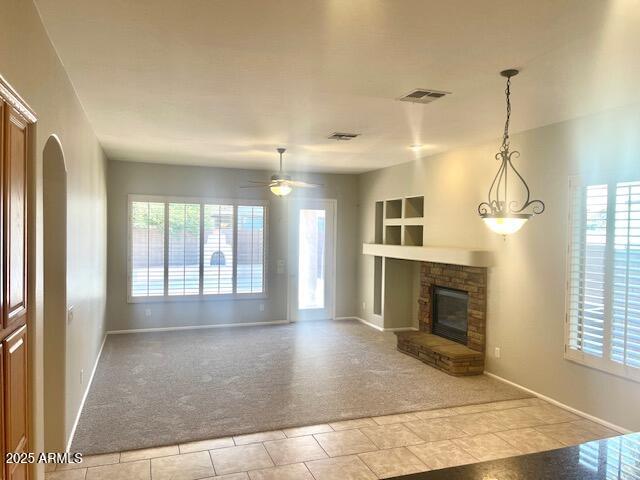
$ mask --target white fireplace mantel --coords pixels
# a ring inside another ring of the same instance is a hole
[[[378,244],[369,244],[365,243],[363,246],[363,254],[375,256],[408,260],[440,263],[458,265],[477,267],[488,267],[492,265],[493,261],[493,254],[489,251],[449,247],[413,246]]]

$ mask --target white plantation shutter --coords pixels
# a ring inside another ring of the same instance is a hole
[[[237,291],[240,293],[258,293],[264,291],[264,237],[265,209],[261,206],[248,206],[242,205],[238,207],[238,223],[237,232],[238,242],[237,283]]]
[[[568,261],[566,352],[567,357],[614,373],[640,379],[640,182],[611,182],[606,184],[587,185],[573,184]]]
[[[607,204],[607,185],[595,185],[585,188],[577,187],[573,193],[573,213],[570,250],[569,303],[569,345],[572,349],[602,358],[604,351],[605,284],[606,266]]]
[[[196,295],[200,294],[200,204],[169,203],[169,220],[168,237],[169,241],[168,270],[168,295],[173,296]]]
[[[234,205],[204,205],[204,241],[203,254],[204,258],[203,277],[203,294],[233,294],[234,236]]]
[[[130,289],[132,297],[164,296],[164,222],[165,216],[163,203],[145,202],[132,202],[130,214],[130,261],[131,268],[129,274]]]
[[[632,183],[618,183],[616,190],[616,207],[615,220],[612,307],[611,358],[615,362],[640,369],[640,181]]]
[[[205,199],[184,199],[129,195],[129,208],[128,301],[143,301],[151,297],[193,298],[206,297],[264,297],[266,291],[265,284],[266,204],[232,200],[220,201]]]

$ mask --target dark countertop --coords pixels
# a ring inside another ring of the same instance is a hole
[[[625,480],[640,479],[640,432],[587,443],[576,446],[543,452],[455,467],[396,477],[392,480],[535,480],[613,480],[618,479]]]

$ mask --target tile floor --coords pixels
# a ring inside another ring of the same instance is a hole
[[[87,457],[82,464],[48,465],[46,480],[213,480],[365,480],[389,477],[558,448],[616,435],[614,431],[535,398],[531,398],[369,418],[216,439],[171,446]]]

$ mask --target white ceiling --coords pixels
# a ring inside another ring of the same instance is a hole
[[[634,0],[237,0],[35,0],[45,24],[108,157],[122,160],[249,168],[276,168],[276,146],[289,147],[286,164],[290,169],[341,172],[360,172],[411,160],[417,156],[407,146],[417,143],[426,145],[420,156],[500,136],[504,113],[503,80],[497,73],[507,67],[523,68],[513,83],[513,131],[520,131],[640,100],[640,1]],[[450,91],[454,94],[425,106],[399,102],[394,99],[417,87]],[[346,143],[326,139],[334,131],[358,132],[362,136]]]

